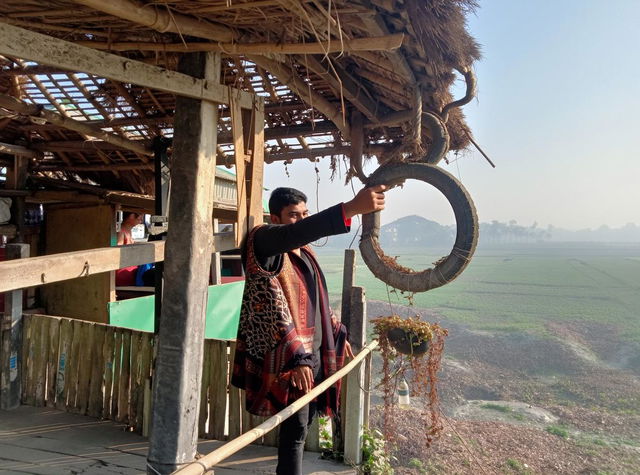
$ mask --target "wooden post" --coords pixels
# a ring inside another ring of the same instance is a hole
[[[211,261],[211,271],[210,269],[211,276],[211,285],[218,285],[222,283],[221,274],[222,265],[220,252],[217,251],[213,253]],[[218,219],[213,218],[213,225],[214,233],[218,231]]]
[[[245,148],[245,137],[242,116],[242,110],[239,100],[235,100],[235,95],[230,93],[230,107],[234,148],[236,175],[237,205],[236,236],[236,246],[240,247],[242,241],[248,231],[247,212],[247,188],[246,171]]]
[[[344,263],[343,268],[343,281],[341,311],[341,321],[350,332],[351,318],[351,294],[352,288],[355,282],[356,262],[356,255],[354,249],[345,249]],[[333,438],[334,450],[344,452],[345,419],[344,414],[346,406],[346,384],[344,384],[341,391],[340,400],[342,416],[339,420],[340,424],[335,424],[334,429]]]
[[[23,190],[25,187],[28,175],[28,169],[29,161],[28,157],[15,155],[12,168],[10,167],[7,171],[6,189]],[[11,209],[11,213],[13,217],[13,221],[16,226],[16,235],[12,242],[20,243],[24,243],[24,227],[25,205],[25,196],[17,196],[14,199]]]
[[[251,115],[253,120],[253,124],[251,128],[253,132],[250,143],[251,143],[252,157],[247,175],[249,186],[249,196],[248,215],[249,217],[248,230],[263,223],[263,203],[262,199],[263,193],[264,159],[264,102],[263,98],[256,96],[253,110]]]
[[[362,462],[362,437],[364,421],[364,413],[365,395],[363,389],[363,365],[361,362],[346,378],[346,402],[344,410],[345,427],[344,444],[344,458],[346,463],[358,465]],[[353,287],[351,294],[351,305],[350,342],[355,355],[363,349],[366,339],[366,304],[364,288],[360,287]]]
[[[14,290],[5,294],[5,303],[4,314],[2,318],[1,333],[2,337],[1,341],[0,362],[1,368],[0,373],[2,377],[0,381],[0,409],[7,410],[16,408],[20,405],[21,393],[21,381],[22,363],[21,359],[22,329],[22,308],[23,290]],[[26,258],[29,254],[29,244],[8,244],[6,248],[6,259]]]
[[[342,301],[341,308],[341,321],[350,331],[351,316],[350,318],[351,310],[351,290],[355,282],[355,276],[356,266],[355,268],[356,258],[355,249],[345,249],[343,273]]]
[[[196,458],[199,400],[201,384],[208,279],[213,242],[212,219],[217,137],[215,133],[218,116],[218,106],[211,103],[178,96],[176,103],[175,132],[173,142],[173,160],[171,172],[172,194],[169,211],[169,228],[166,242],[163,297],[155,375],[153,379],[153,395],[150,446],[148,454],[148,473],[169,473]],[[183,55],[179,68],[182,72],[217,83],[220,77],[220,54],[197,54]]]

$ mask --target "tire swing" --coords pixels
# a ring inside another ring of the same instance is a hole
[[[433,267],[422,271],[415,271],[399,265],[393,258],[385,255],[379,243],[380,223],[380,212],[371,213],[363,216],[363,230],[359,247],[363,258],[372,273],[380,280],[397,289],[410,292],[422,292],[439,287],[453,280],[462,272],[469,262],[477,245],[479,225],[477,215],[470,195],[459,181],[449,173],[436,166],[423,163],[392,163],[379,168],[367,179],[367,186],[386,185],[388,189],[401,184],[407,179],[414,179],[426,182],[442,192],[453,208],[457,227],[456,239],[451,253],[437,261]]]

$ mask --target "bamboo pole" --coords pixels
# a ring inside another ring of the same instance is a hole
[[[308,393],[287,407],[258,426],[197,460],[174,472],[181,475],[201,475],[220,462],[264,435],[278,426],[285,420],[291,416],[326,390],[339,379],[350,373],[352,369],[356,368],[365,357],[377,347],[379,343],[375,340],[361,350],[355,358],[330,377],[321,383]]]
[[[203,19],[196,18],[173,11],[169,11],[168,6],[163,8],[158,5],[140,5],[137,1],[127,0],[110,0],[106,2],[102,0],[72,0],[76,3],[87,6],[96,10],[143,25],[158,31],[177,33],[181,35],[186,34],[197,37],[226,42],[233,40],[235,35],[231,29],[223,25],[213,23]]]
[[[341,41],[327,41],[304,43],[277,43],[273,42],[241,43],[227,43],[193,42],[185,43],[129,42],[76,41],[76,44],[100,50],[117,51],[135,51],[188,52],[219,52],[231,55],[256,54],[262,55],[267,54],[322,54],[367,51],[393,51],[402,45],[404,38],[404,33],[393,34],[366,38],[358,38]]]

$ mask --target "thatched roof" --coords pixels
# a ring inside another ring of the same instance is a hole
[[[264,96],[266,101],[267,161],[304,157],[337,155],[348,151],[350,119],[354,111],[361,111],[365,122],[365,152],[378,153],[410,144],[405,150],[426,150],[431,142],[427,128],[415,128],[420,109],[440,114],[453,99],[449,92],[457,71],[468,72],[479,55],[478,46],[465,29],[465,16],[476,6],[473,0],[180,0],[169,1],[93,0],[5,0],[0,3],[0,21],[12,25],[174,70],[181,52],[206,49],[222,51],[223,60],[222,83]],[[44,66],[13,57],[0,57],[0,93],[53,110],[146,146],[156,135],[171,135],[176,98],[173,94],[50,66]],[[88,179],[107,188],[152,193],[152,157],[99,140],[88,140],[86,135],[61,126],[31,119],[28,111],[19,114],[0,107],[0,141],[36,151],[32,172],[67,179]],[[469,132],[459,107],[449,110],[447,125],[451,139],[451,150],[466,148]],[[223,110],[219,125],[219,163],[230,157],[229,113]]]

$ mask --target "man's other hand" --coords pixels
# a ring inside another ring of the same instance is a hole
[[[385,206],[385,198],[383,193],[386,189],[386,185],[379,185],[361,189],[353,199],[345,203],[344,206],[345,217],[349,219],[358,214],[365,214],[377,211],[383,210]]]
[[[292,386],[300,390],[304,393],[308,392],[312,389],[313,385],[313,374],[311,368],[308,366],[298,366],[293,369],[291,377],[291,382]]]
[[[349,342],[347,341],[345,345],[345,353],[347,357],[351,360],[353,360],[355,356],[354,355],[352,348]]]

